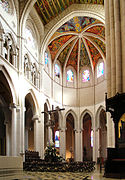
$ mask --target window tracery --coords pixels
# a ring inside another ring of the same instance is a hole
[[[18,64],[17,63],[18,50],[18,47],[15,45],[13,40],[10,34],[5,34],[4,38],[3,49],[3,57],[8,61],[9,61],[16,69]]]
[[[90,74],[89,70],[83,70],[82,75],[82,82],[86,82],[90,80]]]
[[[99,62],[97,66],[97,78],[102,77],[100,76],[104,75],[104,63],[103,62]]]
[[[60,68],[58,64],[55,64],[55,76],[59,78],[60,78]]]
[[[72,70],[70,68],[67,72],[67,82],[73,82],[74,80],[74,74]]]
[[[24,59],[24,73],[25,77],[29,80],[38,88],[39,88],[39,83],[40,73],[37,68],[36,63],[31,63],[31,62],[27,54],[25,54]]]

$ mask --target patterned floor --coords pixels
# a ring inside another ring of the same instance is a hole
[[[32,172],[29,172],[25,173],[23,178],[27,180],[65,180],[63,179],[68,180],[81,180],[79,179],[83,180],[85,177],[87,178],[85,179],[89,180],[90,179],[86,177],[86,176],[90,176],[89,175],[82,173],[70,173],[66,172],[64,173],[60,172],[56,172],[52,173],[53,172],[36,172],[38,173]]]
[[[99,167],[96,167],[96,170],[92,171],[94,172],[88,173],[74,173],[64,172],[66,173],[58,172],[53,172],[55,173],[49,172],[24,172],[23,177],[23,178],[19,180],[119,180],[117,179],[109,178],[105,178],[103,177],[104,173],[103,169],[101,173],[100,172]],[[124,180],[125,180],[125,179],[121,179]]]

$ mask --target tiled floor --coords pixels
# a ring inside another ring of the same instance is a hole
[[[55,173],[49,172],[28,172],[24,173],[23,178],[23,180],[65,180],[63,179],[68,180],[84,180],[84,178],[86,178],[85,180],[114,180],[111,178],[104,178],[103,175],[104,174],[103,169],[101,173],[100,174],[99,167],[96,167],[96,170],[90,173],[74,173],[64,172],[66,173],[58,172],[53,172]],[[121,179],[124,180],[125,180],[125,179]]]

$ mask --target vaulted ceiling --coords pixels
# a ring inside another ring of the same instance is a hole
[[[104,4],[104,0],[37,0],[34,6],[38,13],[41,19],[41,20],[43,23],[45,25],[50,22],[53,18],[57,16],[67,8],[71,5],[74,4],[101,4],[101,5]]]
[[[94,18],[86,16],[76,16],[74,17],[64,24],[58,29],[56,31],[50,39],[48,45],[49,50],[51,55],[51,57],[53,64],[57,60],[59,61],[62,67],[63,68],[64,68],[70,65],[71,66],[77,71],[79,71],[85,66],[92,68],[93,72],[97,63],[99,59],[105,59],[106,52],[105,47],[105,29],[104,24],[100,21]],[[37,0],[37,1],[34,6],[36,10],[39,15],[42,22],[45,25],[71,5],[74,4],[94,4],[97,6],[101,4],[102,5],[104,4],[104,0]]]
[[[77,71],[81,70],[83,66],[88,66],[94,70],[95,66],[99,59],[105,59],[105,53],[106,55],[105,48],[105,28],[103,23],[98,20],[97,19],[84,16],[85,17],[75,17],[61,26],[53,35],[50,40],[48,46],[50,51],[51,57],[53,62],[56,62],[57,59],[63,67],[71,66]]]

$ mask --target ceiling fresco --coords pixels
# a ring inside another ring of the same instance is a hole
[[[72,66],[76,71],[81,70],[84,66],[88,66],[94,69],[99,59],[101,59],[105,58],[106,54],[105,45],[105,28],[103,23],[93,18],[87,17],[74,17],[69,21],[62,25],[53,35],[50,39],[48,46],[51,56],[53,63],[57,60],[59,61],[62,67]]]
[[[45,25],[51,21],[51,20],[57,16],[67,8],[71,5],[74,4],[99,4],[103,5],[104,4],[104,0],[37,0],[34,6],[38,13],[41,19],[41,20],[43,23]]]

